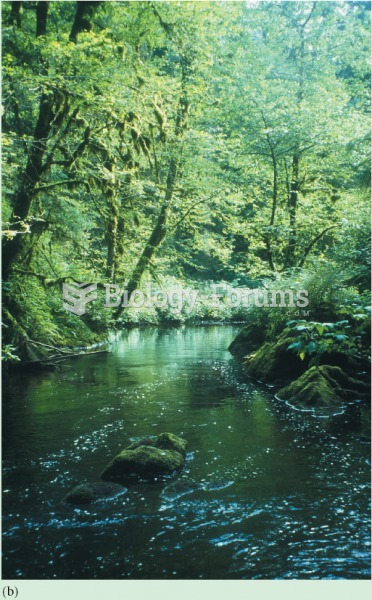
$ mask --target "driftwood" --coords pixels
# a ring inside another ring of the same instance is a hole
[[[36,360],[27,361],[13,366],[19,368],[33,368],[43,370],[53,370],[63,361],[70,359],[99,354],[104,354],[109,353],[109,350],[101,350],[90,352],[68,353],[61,355],[55,355],[43,358]]]
[[[28,343],[34,344],[40,346],[50,349],[54,350],[60,354],[67,354],[69,351],[47,344],[36,341],[29,338],[28,341]]]
[[[3,314],[12,326],[14,331],[17,333],[20,344],[25,350],[26,356],[31,359],[17,363],[7,364],[6,368],[16,369],[29,368],[50,370],[54,370],[61,361],[71,358],[77,358],[83,356],[103,353],[107,353],[108,349],[102,350],[86,351],[95,348],[107,345],[107,341],[88,346],[71,348],[62,348],[49,344],[31,339],[26,332],[18,323],[11,313],[3,306]],[[40,356],[42,348],[44,352],[49,351],[55,351],[48,356]],[[36,351],[37,347],[39,347],[40,352]],[[35,350],[31,347],[36,346]],[[4,324],[5,328],[8,325]]]

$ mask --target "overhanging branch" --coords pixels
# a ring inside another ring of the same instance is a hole
[[[336,228],[340,225],[333,225],[326,228],[313,239],[305,249],[303,257],[300,263],[299,262],[299,267],[302,268],[304,264],[307,257],[312,249],[316,244],[325,234],[327,232],[332,229]]]

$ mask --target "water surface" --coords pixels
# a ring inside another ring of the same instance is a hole
[[[227,348],[240,328],[215,326],[136,330],[122,333],[112,345],[112,353],[89,356],[65,363],[59,372],[12,377],[4,386],[3,412],[3,578],[64,579],[362,579],[370,578],[370,445],[361,433],[358,419],[350,420],[344,414],[324,419],[294,410],[275,398],[273,390],[245,380]],[[158,434],[164,431],[172,432],[188,440],[187,465],[180,475],[166,482],[131,485],[127,494],[84,508],[69,507],[62,502],[65,493],[79,483],[97,481],[101,471],[114,455],[139,437]]]

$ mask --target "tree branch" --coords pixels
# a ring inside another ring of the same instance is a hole
[[[84,181],[79,179],[67,179],[65,180],[59,181],[52,183],[48,184],[35,188],[35,192],[38,192],[43,190],[48,189],[61,185],[67,185],[77,183],[84,183]]]
[[[44,163],[43,168],[42,166],[43,171],[46,171],[52,163],[55,152],[58,148],[63,138],[66,136],[70,129],[72,124],[76,118],[79,111],[79,107],[75,108],[66,125],[60,134],[57,140],[48,154]]]
[[[326,228],[313,239],[306,248],[305,248],[303,257],[300,263],[299,262],[299,267],[302,268],[308,255],[317,242],[322,238],[325,233],[332,229],[339,227],[339,225],[333,225]]]
[[[193,204],[189,208],[174,225],[168,228],[169,231],[176,230],[181,223],[195,207],[213,198],[214,197],[210,197],[210,198],[198,200]]]
[[[72,280],[70,281],[77,282],[74,278],[70,276],[62,276],[52,280],[45,276],[30,270],[28,270],[17,268],[12,269],[18,273],[22,275],[30,276],[34,277],[38,279],[42,282],[43,286],[47,287],[57,285],[61,285],[59,284],[64,283],[68,280]]]

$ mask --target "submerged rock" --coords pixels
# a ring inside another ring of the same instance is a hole
[[[369,386],[363,382],[348,376],[340,367],[334,366],[324,365],[322,366],[313,366],[300,377],[293,382],[279,390],[278,397],[287,401],[292,405],[305,408],[322,407],[338,407],[343,404],[345,400],[365,396]]]
[[[163,498],[168,501],[174,501],[181,497],[192,493],[199,490],[209,492],[219,491],[233,485],[234,481],[222,480],[213,480],[209,482],[204,481],[200,483],[190,480],[183,479],[173,482],[166,486],[160,495]]]
[[[127,492],[127,489],[119,484],[102,482],[98,482],[94,483],[80,484],[65,496],[64,501],[69,503],[78,505],[85,504],[89,504],[96,501],[104,499],[112,498]]]
[[[171,501],[175,500],[181,497],[194,492],[202,488],[202,485],[198,483],[193,481],[184,480],[180,481],[173,482],[165,487],[160,496],[166,500]]]
[[[101,479],[108,481],[119,481],[123,482],[141,479],[151,479],[164,476],[169,475],[181,469],[184,463],[186,448],[186,441],[179,437],[169,433],[164,433],[155,438],[144,438],[134,443],[117,455],[101,474]]]
[[[234,484],[234,481],[228,480],[214,480],[216,481],[207,482],[202,484],[202,489],[209,492],[218,491],[226,488],[229,487]]]

